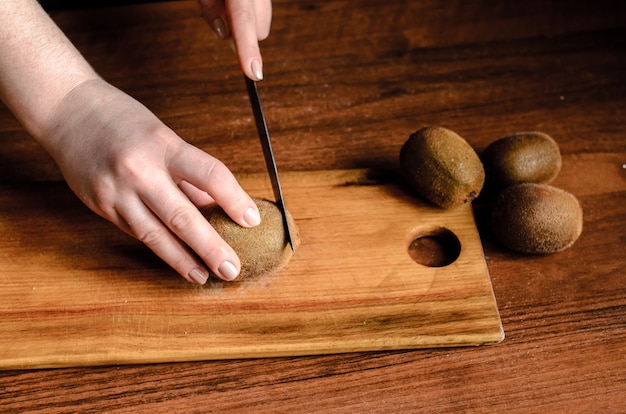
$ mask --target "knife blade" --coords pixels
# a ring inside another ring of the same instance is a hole
[[[283,223],[286,233],[287,241],[290,245],[293,252],[295,253],[295,247],[293,241],[292,230],[288,223],[282,190],[278,176],[278,172],[273,152],[265,118],[258,93],[256,82],[244,75],[245,80],[250,101],[259,137],[261,142],[262,148],[276,203],[282,215]]]

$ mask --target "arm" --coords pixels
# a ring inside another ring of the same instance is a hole
[[[185,142],[155,117],[146,107],[100,78],[92,69],[35,0],[1,0],[0,8],[0,96],[28,131],[55,159],[70,187],[89,208],[143,242],[167,263],[189,281],[201,284],[206,282],[208,275],[207,266],[217,275],[226,280],[233,280],[240,272],[240,262],[235,252],[219,237],[196,207],[215,201],[239,224],[250,227],[259,223],[258,209],[223,163]]]
[[[60,30],[52,23],[36,1],[4,0],[0,3],[0,92],[4,101],[29,132],[36,137],[42,136],[42,130],[49,121],[55,106],[75,87],[85,81],[98,78],[96,74]]]

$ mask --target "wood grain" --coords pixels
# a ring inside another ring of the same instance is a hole
[[[30,188],[1,188],[0,230],[9,237],[0,241],[0,368],[8,369],[167,362],[212,359],[267,357],[476,345],[502,341],[503,331],[470,205],[446,211],[419,200],[393,175],[378,181],[373,171],[342,170],[282,174],[283,192],[301,233],[301,245],[289,265],[276,275],[234,283],[213,280],[203,287],[191,286],[155,258],[144,253],[135,258],[139,242],[119,236],[78,203],[67,189],[55,186],[52,191],[39,191],[34,199]],[[460,254],[450,265],[431,267],[414,262],[407,248],[414,239],[443,229],[451,232],[461,244]],[[267,174],[249,174],[238,177],[242,185],[252,196],[270,197],[272,193]]]
[[[571,250],[542,258],[516,255],[496,245],[488,230],[486,210],[477,205],[476,218],[507,340],[498,346],[187,363],[0,372],[0,410],[11,412],[127,412],[140,409],[151,412],[242,412],[254,407],[255,412],[510,412],[622,412],[626,386],[626,260],[623,253],[626,224],[626,40],[626,12],[624,2],[612,0],[502,2],[493,0],[454,2],[438,0],[402,1],[336,0],[310,1],[274,0],[273,32],[263,46],[266,71],[260,90],[280,171],[387,167],[394,162],[398,149],[409,134],[425,124],[442,125],[458,132],[478,149],[511,132],[539,130],[554,136],[563,153],[563,169],[554,184],[575,193],[585,211],[583,235]],[[236,172],[262,172],[263,162],[254,149],[257,142],[241,76],[228,47],[217,41],[200,19],[192,0],[85,11],[58,11],[52,15],[103,76],[140,99],[186,139],[219,157]],[[60,175],[45,153],[35,145],[5,109],[0,112],[0,179],[45,192]]]

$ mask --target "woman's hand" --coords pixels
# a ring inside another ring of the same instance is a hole
[[[239,224],[250,227],[260,222],[257,206],[239,185],[230,171],[218,160],[182,140],[143,105],[100,78],[35,0],[0,0],[0,97],[26,129],[55,159],[70,187],[89,208],[143,242],[167,263],[189,281],[204,284],[209,276],[207,268],[224,280],[232,280],[239,274],[241,263],[232,248],[222,240],[197,208],[215,201]],[[257,38],[269,29],[269,17],[245,2],[231,2],[224,10],[223,3],[215,2],[216,16],[226,17],[225,9],[231,18],[235,38],[242,48],[240,55],[247,62],[249,70],[257,69],[253,61],[259,58]]]
[[[272,9],[271,0],[199,0],[203,17],[216,33],[220,39],[227,39],[232,36],[241,68],[248,77],[254,80],[261,80],[263,76],[263,64],[258,42],[264,40],[269,35],[272,15]]]
[[[222,240],[197,208],[215,201],[239,224],[248,227],[257,225],[260,221],[257,207],[223,163],[181,139],[142,104],[100,79],[92,79],[77,85],[63,100],[53,114],[53,121],[41,141],[57,162],[71,188],[88,207],[144,243],[187,280],[202,285],[208,278],[207,266],[219,277],[225,280],[233,280],[240,272],[240,261],[230,246]]]

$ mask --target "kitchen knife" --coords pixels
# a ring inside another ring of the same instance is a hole
[[[283,197],[276,164],[272,148],[268,130],[258,93],[256,82],[244,75],[251,105],[258,133],[261,143],[264,156],[277,206],[281,212],[283,220],[283,224],[286,232],[287,241],[290,245],[293,252],[295,253],[295,247],[293,241],[292,232],[287,219],[286,210]]]

